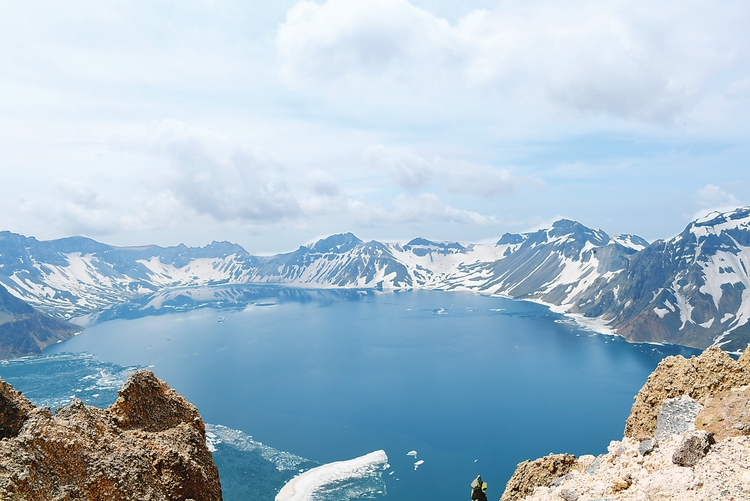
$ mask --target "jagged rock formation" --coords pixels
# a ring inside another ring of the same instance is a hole
[[[666,357],[659,364],[635,398],[631,413],[626,422],[624,437],[635,437],[642,435],[654,436],[659,409],[666,399],[687,395],[704,406],[707,399],[732,388],[744,386],[750,384],[750,371],[744,369],[750,358],[750,351],[743,354],[740,360],[736,361],[718,347],[714,346],[704,351],[700,356],[687,359],[681,356]]]
[[[698,501],[713,499],[750,499],[750,357],[750,350],[746,350],[737,362],[716,347],[711,347],[699,356],[686,359],[680,356],[666,358],[659,364],[637,396],[627,423],[623,440],[610,442],[607,454],[570,459],[555,478],[542,468],[532,469],[528,467],[559,455],[521,463],[505,490],[502,501],[590,501],[606,499],[613,501],[671,500]],[[518,487],[517,478],[523,478],[524,490]]]
[[[196,408],[148,370],[133,373],[119,394],[118,400],[107,409],[89,407],[76,399],[69,406],[58,408],[54,416],[49,408],[37,408],[7,383],[0,381],[0,500],[36,501],[51,500],[132,501],[141,500],[164,501],[220,501],[222,497],[218,473],[206,444],[204,424]]]
[[[10,294],[4,287],[0,284],[0,359],[6,359],[16,357],[41,354],[43,348],[59,341],[66,340],[82,330],[81,327],[59,320],[45,314],[38,312],[30,305]]]

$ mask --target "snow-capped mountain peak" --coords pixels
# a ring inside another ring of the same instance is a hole
[[[46,242],[8,232],[0,232],[0,283],[16,296],[45,311],[68,318],[93,313],[168,288],[261,283],[320,288],[331,287],[394,289],[420,288],[475,291],[543,302],[559,311],[593,323],[597,329],[618,333],[631,340],[669,342],[701,347],[720,342],[730,349],[743,349],[750,337],[750,207],[729,212],[710,214],[689,224],[678,237],[649,243],[636,235],[624,234],[614,237],[570,219],[559,219],[548,228],[521,234],[506,233],[494,244],[470,244],[434,241],[419,237],[404,243],[365,242],[350,233],[336,234],[290,252],[273,256],[252,256],[237,244],[216,241],[204,247],[113,247],[80,236]]]

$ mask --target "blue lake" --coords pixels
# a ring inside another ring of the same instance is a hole
[[[383,473],[387,500],[428,499],[449,501],[468,497],[470,481],[479,473],[489,484],[488,497],[498,499],[517,462],[555,452],[596,455],[605,451],[610,440],[620,439],[633,398],[662,357],[674,354],[693,355],[697,351],[671,346],[633,345],[611,336],[594,335],[538,304],[457,292],[415,291],[396,293],[306,291],[269,287],[233,288],[235,302],[196,303],[186,299],[146,311],[122,309],[110,320],[90,327],[79,336],[46,350],[49,376],[71,370],[60,353],[90,352],[93,357],[70,357],[77,364],[109,364],[104,372],[117,375],[126,367],[148,367],[198,407],[205,421],[240,431],[269,446],[311,460],[299,469],[385,450],[391,467]],[[296,470],[282,476],[259,473],[219,455],[217,459],[227,501],[246,499],[250,492],[275,493]],[[0,375],[45,405],[70,399],[70,389],[40,389],[30,360],[0,365]],[[83,401],[112,398],[115,390],[91,386]],[[424,463],[415,470],[412,449]]]

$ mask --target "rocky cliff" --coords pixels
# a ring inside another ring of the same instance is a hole
[[[590,455],[577,458],[568,454],[559,454],[521,463],[507,485],[501,501],[571,501],[710,500],[716,499],[737,500],[750,500],[750,350],[745,350],[744,354],[736,361],[717,347],[710,347],[699,356],[689,359],[679,356],[665,358],[654,371],[636,397],[631,413],[627,420],[623,440],[610,442],[607,453],[596,457]]]
[[[59,341],[68,339],[78,332],[83,331],[81,327],[54,318],[38,311],[28,304],[10,294],[4,287],[0,284],[0,359],[5,359],[23,356],[41,354],[43,348]]]
[[[220,501],[222,497],[217,468],[206,445],[204,424],[195,407],[149,371],[142,370],[132,374],[118,394],[118,400],[107,409],[91,407],[76,399],[69,406],[58,408],[54,414],[47,408],[37,408],[5,381],[0,380],[0,499],[24,501],[68,500],[113,501],[147,500],[158,501]]]

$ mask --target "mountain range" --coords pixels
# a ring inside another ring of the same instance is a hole
[[[750,299],[748,271],[750,264],[750,207],[724,213],[714,213],[690,223],[677,237],[650,243],[634,234],[613,236],[564,218],[542,230],[518,234],[506,233],[495,244],[463,244],[455,242],[435,242],[419,237],[405,243],[364,242],[351,233],[337,234],[290,252],[271,256],[253,256],[236,244],[216,241],[204,247],[173,246],[114,247],[79,236],[45,242],[6,231],[0,233],[0,284],[16,297],[47,314],[67,320],[87,315],[93,318],[116,306],[157,293],[180,288],[242,284],[273,284],[293,287],[392,290],[425,289],[475,292],[541,302],[601,332],[617,334],[633,342],[673,343],[702,349],[716,343],[731,351],[741,351],[750,341]]]

